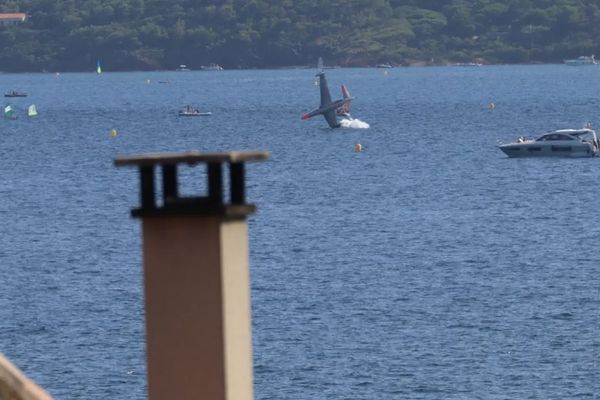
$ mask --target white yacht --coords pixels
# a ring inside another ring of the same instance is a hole
[[[201,70],[208,71],[222,71],[223,69],[223,67],[218,64],[212,63],[210,64],[204,67],[204,65],[200,67]]]
[[[592,56],[581,56],[575,59],[568,59],[563,62],[567,65],[573,66],[590,65],[595,65],[599,63],[595,59],[595,55],[590,55]]]
[[[517,142],[498,145],[501,150],[510,157],[592,157],[599,154],[600,143],[597,138],[595,131],[589,128],[583,128],[581,129],[563,129],[550,132],[543,134],[536,139],[529,139],[524,137],[520,137]]]
[[[457,63],[453,64],[454,66],[467,67],[480,67],[484,65],[481,63],[472,62],[468,62],[466,63]]]

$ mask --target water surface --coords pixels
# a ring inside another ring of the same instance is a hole
[[[600,285],[598,263],[600,159],[509,159],[496,148],[496,143],[559,128],[581,127],[588,121],[599,125],[598,68],[555,66],[444,67],[391,69],[342,69],[327,71],[332,95],[345,82],[355,97],[353,114],[371,125],[370,130],[328,129],[323,119],[300,121],[300,115],[319,104],[312,70],[74,74],[0,74],[0,90],[26,90],[30,97],[11,100],[20,118],[2,122],[0,208],[0,350],[58,399],[145,398],[144,344],[139,221],[129,219],[129,210],[138,204],[137,171],[112,167],[114,155],[155,151],[267,149],[273,154],[270,162],[248,166],[248,197],[260,210],[250,220],[252,293],[256,399],[539,399],[596,398],[600,392]],[[177,109],[189,102],[214,113],[210,118],[177,118]],[[198,192],[199,171],[184,170],[183,193]],[[35,120],[24,116],[30,103],[35,103],[40,114]],[[354,144],[362,143],[363,153],[354,153]]]

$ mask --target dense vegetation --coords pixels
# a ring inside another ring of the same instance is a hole
[[[350,65],[370,65],[381,62],[399,64],[414,61],[441,63],[481,59],[491,63],[555,62],[567,57],[600,53],[600,2],[595,0],[257,0],[0,0],[0,12],[27,12],[29,20],[17,27],[0,27],[0,71],[41,71],[92,70],[97,59],[101,59],[106,70],[147,69],[171,69],[182,63],[194,68],[213,62],[232,68],[237,67],[267,67],[314,64],[314,60],[321,54],[329,64]]]

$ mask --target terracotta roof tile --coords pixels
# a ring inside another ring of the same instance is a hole
[[[0,20],[13,19],[24,19],[26,18],[26,14],[24,13],[0,13]]]

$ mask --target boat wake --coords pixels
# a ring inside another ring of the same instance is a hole
[[[342,128],[359,129],[366,129],[371,128],[369,124],[361,120],[357,119],[350,119],[344,118],[340,120],[340,125]]]

